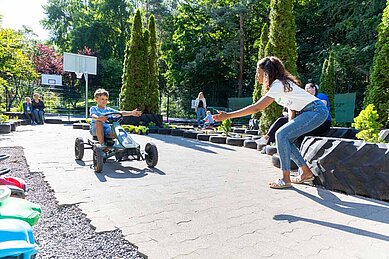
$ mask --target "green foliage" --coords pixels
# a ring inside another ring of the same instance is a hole
[[[270,7],[270,18],[269,39],[265,49],[265,56],[276,56],[282,60],[287,70],[293,75],[297,75],[297,67],[296,63],[297,59],[296,28],[295,18],[293,12],[293,0],[271,0]]]
[[[151,127],[155,127],[156,125],[157,124],[153,122],[149,122],[147,126],[150,128]]]
[[[254,83],[255,65],[257,61],[258,43],[262,26],[267,17],[268,0],[264,1],[254,0],[244,4],[240,1],[226,1],[191,0],[181,2],[172,21],[173,34],[170,38],[165,40],[162,45],[162,60],[166,65],[166,85],[160,84],[164,90],[170,87],[176,90],[177,100],[186,112],[190,111],[190,100],[195,98],[199,91],[203,91],[207,100],[212,100],[211,106],[226,106],[228,97],[235,97],[237,93],[237,81],[239,74],[239,15],[243,13],[244,17],[244,56],[243,95],[248,96],[252,94]]]
[[[383,125],[379,123],[379,116],[373,104],[369,104],[365,109],[361,111],[359,115],[355,118],[354,119],[354,123],[351,125],[360,131],[356,134],[357,138],[361,139],[368,142],[378,143],[383,141],[379,136],[380,129]]]
[[[5,109],[9,111],[14,106],[14,102],[18,102],[20,99],[21,90],[24,86],[32,84],[38,77],[38,75],[35,70],[27,52],[28,50],[28,46],[25,41],[23,34],[14,31],[10,29],[0,29],[0,92],[0,100],[2,104],[6,103]]]
[[[296,63],[297,59],[296,38],[296,26],[293,11],[293,0],[279,0],[281,1],[271,0],[270,7],[270,18],[269,39],[265,49],[265,56],[275,56],[281,59],[284,63],[287,70],[295,76],[297,73],[297,68]],[[260,121],[260,128],[262,133],[265,134],[276,119],[281,115],[282,107],[274,103],[267,107],[262,113]]]
[[[267,23],[265,23],[262,28],[259,46],[258,56],[258,60],[259,60],[265,57],[265,48],[268,41],[269,35],[268,36],[269,30]],[[262,85],[259,84],[256,79],[255,83],[252,100],[253,98],[253,103],[256,103],[262,96],[263,88],[262,90]],[[254,119],[260,119],[262,114],[261,112],[257,112],[252,115],[253,120]]]
[[[149,19],[150,45],[148,56],[149,83],[147,91],[146,91],[148,95],[146,99],[145,98],[146,104],[146,109],[147,113],[155,113],[153,114],[159,113],[159,96],[158,73],[158,53],[157,38],[155,20],[154,15],[151,15]]]
[[[61,53],[65,51],[75,53],[81,50],[86,46],[90,48],[98,59],[98,74],[90,79],[89,86],[92,92],[99,87],[104,88],[110,92],[110,96],[113,100],[118,96],[121,84],[122,68],[126,39],[129,34],[130,28],[130,21],[128,18],[132,10],[133,1],[119,0],[98,0],[78,1],[48,0],[44,7],[45,13],[45,17],[42,22],[44,27],[50,32],[51,42],[59,49]]]
[[[163,126],[163,128],[169,128],[170,127],[169,123],[164,123]]]
[[[357,96],[356,102],[358,113],[362,107],[362,101],[364,97],[364,93],[368,84],[369,72],[373,59],[374,53],[374,48],[377,38],[377,31],[373,30],[379,25],[381,14],[385,7],[386,0],[357,1],[341,0],[306,0],[303,2],[297,0],[294,7],[296,15],[298,50],[298,70],[300,78],[304,81],[311,79],[315,82],[319,82],[323,62],[329,55],[329,51],[334,52],[336,58],[335,75],[335,84],[337,93],[356,92]]]
[[[133,133],[135,130],[136,126],[134,125],[122,125],[123,129],[128,132],[131,133]]]
[[[221,128],[221,129],[226,136],[229,136],[227,135],[231,132],[232,124],[232,120],[230,119],[229,119],[222,121]]]
[[[379,25],[377,29],[378,33],[378,40],[377,40],[373,64],[371,68],[371,72],[370,83],[367,89],[364,104],[374,104],[378,112],[381,116],[379,120],[385,127],[389,127],[389,62],[389,1],[387,1],[387,5],[385,9],[383,14],[382,21]]]
[[[143,112],[145,109],[145,91],[148,84],[148,69],[147,54],[149,38],[148,30],[144,34],[142,27],[142,19],[140,10],[137,10],[134,18],[132,30],[131,39],[127,43],[123,68],[122,85],[120,96],[120,110],[132,110],[137,108]]]
[[[2,114],[0,116],[0,123],[8,122],[9,120],[9,116]]]
[[[322,73],[320,79],[320,92],[321,92],[327,95],[329,99],[331,110],[331,118],[335,118],[334,96],[335,96],[336,91],[335,82],[335,60],[334,53],[330,52],[329,58],[325,60],[322,69]]]

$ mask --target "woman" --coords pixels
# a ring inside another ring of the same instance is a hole
[[[33,118],[37,124],[44,124],[44,109],[45,107],[43,101],[39,98],[39,94],[38,93],[34,93],[33,97],[32,106],[32,110]]]
[[[32,111],[32,105],[31,98],[29,97],[25,97],[25,102],[23,104],[23,112],[26,119],[30,121],[31,124],[36,124],[35,121]]]
[[[207,105],[206,104],[206,100],[204,97],[204,96],[203,92],[199,92],[198,96],[195,103],[195,110],[197,117],[198,127],[201,127],[201,123],[203,118],[206,116],[205,113]]]
[[[325,105],[319,99],[305,91],[299,87],[299,81],[286,70],[282,62],[277,57],[265,57],[257,63],[257,76],[258,83],[262,84],[266,90],[265,95],[256,103],[236,111],[228,113],[220,111],[213,119],[220,121],[231,118],[246,116],[263,110],[268,106],[275,101],[279,104],[288,108],[289,112],[293,118],[279,129],[276,131],[276,144],[280,160],[281,168],[283,172],[283,177],[269,184],[270,188],[280,189],[291,187],[290,168],[291,157],[303,173],[292,181],[295,183],[311,182],[315,177],[296,147],[293,143],[299,136],[311,131],[321,125],[326,119],[328,115],[328,111]],[[296,117],[293,116],[297,110],[300,114]]]

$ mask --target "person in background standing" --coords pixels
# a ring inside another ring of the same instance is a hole
[[[202,119],[207,115],[205,115],[206,107],[207,107],[206,100],[204,96],[203,92],[199,92],[198,96],[195,103],[195,110],[197,117],[198,127],[202,127],[201,126]]]

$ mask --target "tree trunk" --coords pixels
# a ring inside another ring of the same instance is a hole
[[[240,24],[240,71],[238,83],[238,97],[240,97],[242,96],[243,86],[243,76],[244,58],[244,28],[243,30],[244,22],[244,17],[242,12],[240,15],[239,26]]]

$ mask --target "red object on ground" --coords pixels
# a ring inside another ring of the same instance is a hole
[[[16,177],[4,177],[0,178],[0,185],[12,185],[17,187],[21,189],[25,192],[26,192],[26,185],[24,180],[20,178]]]

